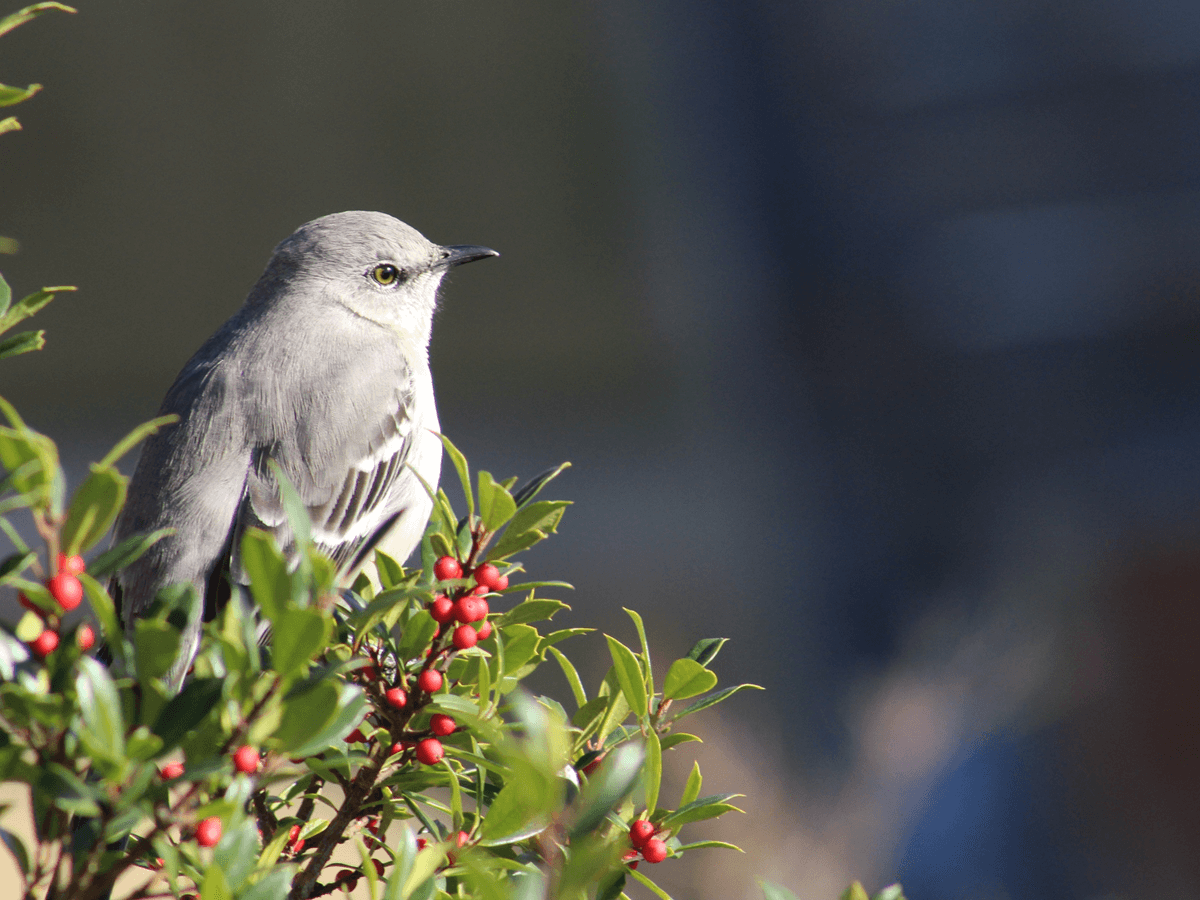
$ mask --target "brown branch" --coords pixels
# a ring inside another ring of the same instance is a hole
[[[317,886],[317,879],[327,863],[349,824],[357,818],[365,801],[370,794],[390,752],[390,748],[381,742],[377,745],[368,762],[361,767],[346,791],[341,808],[322,833],[315,853],[293,884],[288,900],[309,900]]]

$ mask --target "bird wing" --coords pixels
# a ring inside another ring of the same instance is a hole
[[[397,388],[378,414],[340,420],[326,430],[339,432],[325,435],[330,443],[342,443],[328,452],[307,452],[280,439],[254,447],[237,532],[249,526],[269,531],[286,553],[294,550],[294,538],[271,462],[275,462],[297,490],[310,518],[313,541],[343,570],[358,558],[360,549],[371,541],[399,514],[395,498],[397,482],[404,476],[417,427],[412,386]],[[240,539],[235,536],[234,547],[240,546]]]

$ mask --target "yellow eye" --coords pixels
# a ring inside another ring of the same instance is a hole
[[[391,264],[380,264],[372,269],[371,276],[379,285],[389,286],[395,283],[400,277],[400,272],[398,268]]]

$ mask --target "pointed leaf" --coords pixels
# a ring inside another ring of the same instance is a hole
[[[456,471],[459,476],[468,510],[467,516],[468,520],[474,517],[475,507],[469,469],[466,459],[461,452],[445,435],[435,432],[434,433],[440,440]]]
[[[74,14],[75,9],[58,2],[39,2],[26,7],[0,19],[0,36],[3,35],[49,10],[54,9]]]
[[[612,636],[605,635],[613,661],[615,676],[632,711],[641,719],[647,714],[648,700],[646,688],[641,667],[634,652]]]
[[[698,762],[694,761],[692,770],[687,780],[680,802],[680,806],[686,806],[698,799],[702,784],[702,778]]]
[[[687,658],[695,661],[706,668],[713,660],[727,641],[727,638],[711,638],[698,641],[687,654]]]
[[[22,332],[5,339],[0,340],[0,360],[31,352],[35,352],[43,349],[46,343],[44,330]]]

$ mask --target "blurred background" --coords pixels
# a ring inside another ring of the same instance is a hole
[[[568,621],[634,640],[621,605],[642,611],[661,660],[710,635],[734,639],[715,664],[723,681],[763,684],[696,720],[706,791],[744,791],[746,815],[713,829],[748,852],[702,851],[654,871],[680,898],[758,897],[757,876],[825,900],[856,876],[873,889],[898,877],[912,899],[1195,897],[1200,876],[1200,727],[1196,641],[1200,634],[1200,465],[1200,5],[1172,0],[925,0],[390,2],[112,0],[30,22],[0,44],[0,82],[47,87],[17,111],[26,130],[0,139],[0,232],[22,245],[0,264],[17,297],[49,284],[78,284],[38,317],[48,349],[2,366],[0,392],[58,444],[75,479],[125,431],[151,416],[180,366],[245,297],[276,243],[305,221],[343,208],[383,209],[440,243],[486,243],[503,258],[455,272],[444,291],[431,352],[443,427],[479,469],[528,476],[564,459],[574,464],[553,493],[576,500],[558,536],[526,560],[535,573],[575,583]],[[607,653],[596,635],[572,650],[599,670]]]

